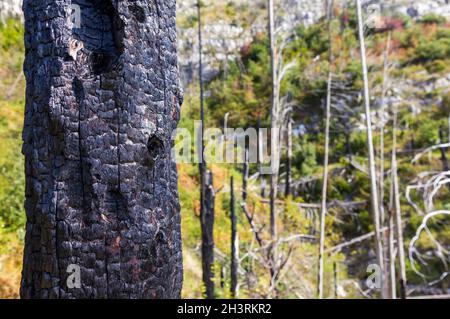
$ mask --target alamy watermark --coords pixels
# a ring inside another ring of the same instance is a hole
[[[77,28],[81,28],[82,21],[81,14],[81,8],[79,5],[75,4],[71,4],[70,6],[69,4],[69,10],[68,21],[67,21],[70,28],[71,29]]]
[[[286,131],[280,128],[262,128],[258,129],[252,128],[207,128],[203,129],[201,121],[194,121],[194,135],[188,129],[180,128],[176,129],[172,134],[172,139],[174,143],[172,150],[172,157],[178,163],[214,163],[241,164],[246,162],[250,164],[255,164],[259,163],[261,166],[261,174],[268,175],[278,172],[281,150],[282,138]]]
[[[375,29],[377,26],[381,18],[381,5],[379,4],[369,4],[366,9],[366,13],[365,26],[370,29]]]
[[[67,268],[66,272],[70,274],[67,278],[66,284],[69,289],[80,289],[81,287],[81,268],[79,265],[75,264],[70,264]]]
[[[382,288],[382,284],[383,274],[381,267],[377,264],[369,264],[366,271],[369,275],[366,280],[366,286],[370,289],[376,290],[380,290]]]

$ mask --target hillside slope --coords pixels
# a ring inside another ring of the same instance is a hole
[[[305,204],[318,204],[320,199],[323,152],[323,105],[327,64],[327,36],[323,20],[305,28],[300,20],[294,27],[296,34],[285,53],[285,58],[298,62],[283,83],[282,90],[296,102],[294,132],[293,195],[279,198],[280,237],[286,241],[280,244],[280,252],[290,258],[276,288],[276,296],[282,298],[314,298],[316,293],[318,209],[305,208]],[[401,17],[402,26],[393,31],[390,77],[389,104],[399,107],[399,167],[405,228],[405,247],[409,245],[423,217],[404,196],[408,185],[416,183],[419,175],[425,172],[443,172],[442,152],[437,148],[412,165],[413,157],[430,146],[449,141],[448,120],[450,113],[450,24],[441,17],[429,14],[424,21]],[[259,118],[262,126],[267,126],[270,100],[268,61],[269,52],[264,28],[254,32],[247,31],[255,23],[264,25],[264,7],[221,3],[204,9],[209,38],[206,59],[212,61],[206,86],[207,124],[213,127],[223,127],[224,113],[230,113],[229,126],[245,128],[256,126]],[[373,231],[370,217],[368,179],[364,170],[367,160],[364,120],[361,107],[361,77],[354,16],[350,11],[348,22],[342,29],[339,19],[335,21],[336,74],[334,83],[331,168],[330,202],[336,203],[327,218],[327,249]],[[23,27],[19,21],[10,19],[0,26],[0,139],[3,146],[0,150],[0,297],[17,298],[21,267],[22,240],[25,218],[22,205],[24,198],[23,159],[21,153],[21,137],[25,85],[21,70],[24,51],[22,43]],[[229,298],[230,230],[230,177],[235,176],[236,184],[239,242],[241,258],[239,297],[264,298],[272,294],[270,276],[247,219],[242,210],[242,165],[211,164],[216,192],[216,220],[214,237],[216,245],[215,283],[218,297]],[[183,298],[202,298],[200,239],[198,167],[193,164],[179,164],[179,184],[181,205],[185,279]],[[325,258],[326,297],[352,298],[378,296],[365,289],[367,266],[374,260],[373,243],[368,239]],[[380,143],[380,128],[384,125],[386,181],[390,171],[391,127],[391,109],[382,111],[383,53],[388,32],[368,33],[369,70],[373,100],[376,146]],[[195,10],[179,15],[181,31],[190,42],[180,51],[188,74],[180,126],[192,132],[195,120],[199,117],[199,94],[195,69],[196,57],[196,25]],[[257,178],[258,165],[251,165],[248,206],[265,241],[269,241],[267,197],[261,196],[261,180]],[[417,266],[427,275],[426,282],[434,282],[447,268],[435,251],[433,239],[421,236],[418,247],[426,258],[426,265]],[[449,279],[445,277],[428,288],[408,261],[409,291],[417,294],[448,293]],[[449,219],[444,217],[430,223],[431,232],[448,251],[450,243]],[[435,196],[434,209],[450,209],[449,190],[443,186]],[[426,210],[421,192],[413,192],[411,199],[421,210]],[[226,31],[233,42],[216,43]],[[385,182],[385,203],[389,203],[389,182]],[[224,52],[217,54],[217,47],[225,47],[229,55],[224,59]],[[351,210],[341,203],[358,203]]]

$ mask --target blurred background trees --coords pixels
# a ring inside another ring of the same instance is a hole
[[[214,280],[216,297],[231,297],[231,262],[230,177],[234,177],[235,213],[238,238],[238,297],[251,297],[316,298],[317,284],[320,210],[325,142],[325,117],[329,61],[329,33],[324,15],[325,1],[281,1],[275,1],[276,23],[290,35],[283,51],[283,61],[296,61],[280,84],[280,96],[287,96],[292,104],[292,155],[290,195],[279,192],[275,202],[278,219],[277,249],[284,264],[275,283],[267,267],[267,245],[270,241],[270,209],[268,188],[261,197],[261,181],[270,182],[259,176],[259,165],[250,163],[246,200],[242,195],[243,165],[209,164],[215,192],[214,227]],[[450,25],[447,5],[437,10],[410,6],[409,2],[378,20],[375,28],[365,29],[366,48],[377,167],[383,174],[385,213],[389,211],[392,166],[390,161],[393,144],[393,109],[397,109],[396,160],[406,262],[407,292],[410,296],[448,294],[447,264],[449,260],[450,230],[448,214],[433,215],[423,228],[424,217],[429,213],[450,210],[448,179],[443,171],[442,150],[449,156],[447,148],[428,148],[449,142],[450,92]],[[376,262],[373,238],[374,225],[370,207],[370,186],[367,168],[367,143],[362,91],[363,85],[354,1],[335,1],[333,8],[333,82],[331,88],[331,105],[328,202],[325,223],[324,298],[380,297],[379,292],[367,288],[367,266]],[[271,92],[270,49],[267,31],[267,1],[205,1],[202,10],[203,37],[205,122],[207,127],[224,127],[224,114],[229,113],[227,127],[270,127]],[[24,219],[23,208],[23,160],[20,153],[23,112],[24,80],[21,74],[23,29],[19,19],[7,19],[0,26],[0,208],[0,297],[17,297],[17,281],[21,265],[21,250]],[[185,277],[183,297],[203,297],[205,292],[202,280],[199,174],[198,165],[179,164],[179,176]],[[193,121],[199,119],[200,110],[198,78],[197,12],[194,1],[180,0],[178,22],[180,38],[180,59],[185,95],[180,126],[194,132]],[[386,40],[389,31],[392,35],[389,59],[389,84],[383,89]],[[283,146],[278,189],[285,190],[287,150]],[[383,150],[379,150],[381,132],[383,128]],[[428,149],[417,161],[412,159]],[[255,231],[263,244],[259,245]],[[381,162],[381,151],[386,159]]]

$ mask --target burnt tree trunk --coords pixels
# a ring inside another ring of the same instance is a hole
[[[24,0],[26,57],[24,67],[27,83],[23,151],[26,161],[26,234],[21,289],[21,298],[179,298],[182,284],[182,261],[180,227],[180,209],[178,197],[176,165],[171,157],[171,134],[177,125],[182,100],[177,62],[175,18],[175,0],[151,1],[73,0],[71,4],[80,7],[81,23],[74,26],[69,20],[72,9],[65,1]],[[74,269],[79,269],[80,289],[67,284]]]
[[[249,150],[247,146],[246,145],[244,155],[245,157],[243,167],[243,171],[242,178],[243,176],[242,185],[242,199],[244,203],[246,203],[248,195],[248,188],[249,168]]]
[[[214,299],[214,294],[214,239],[213,234],[215,213],[214,209],[215,205],[215,192],[213,184],[213,175],[211,171],[206,172],[205,186],[204,211],[201,220],[202,244],[202,257],[203,279],[205,290],[205,295],[207,299]]]
[[[235,207],[234,182],[233,175],[230,181],[230,208],[231,230],[231,285],[230,290],[232,298],[237,298],[238,276],[238,255],[237,232],[237,225]]]
[[[338,292],[338,282],[337,267],[337,263],[335,262],[333,262],[333,269],[334,287],[334,297],[335,299],[339,299]]]

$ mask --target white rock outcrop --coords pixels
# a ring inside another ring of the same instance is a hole
[[[22,0],[0,0],[0,21],[2,22],[8,17],[22,17]]]

